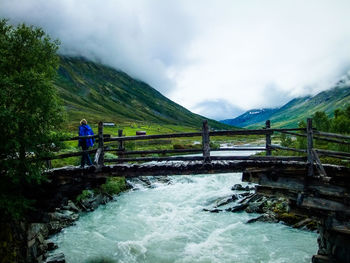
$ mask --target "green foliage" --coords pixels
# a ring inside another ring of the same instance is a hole
[[[127,189],[125,177],[111,177],[107,179],[107,182],[100,187],[102,193],[110,195],[115,195]]]
[[[318,111],[313,116],[313,125],[316,129],[320,131],[336,133],[343,134],[350,134],[350,105],[343,110],[337,108],[334,113],[334,117],[332,118],[327,117],[326,113]],[[331,150],[343,152],[350,152],[350,145],[343,143],[335,143],[329,142],[322,140],[314,139],[314,148]],[[307,141],[305,137],[296,137],[295,141],[292,140],[285,135],[281,133],[280,141],[281,145],[292,148],[302,149],[306,149],[307,145]],[[346,160],[334,158],[332,157],[320,156],[321,162],[324,163],[329,163],[333,164],[350,166],[349,162]],[[306,155],[302,153],[295,153],[288,151],[283,151],[279,150],[272,153],[275,155]],[[299,124],[299,128],[306,128],[306,123],[301,121]]]
[[[325,131],[325,132],[329,131],[331,124],[330,120],[326,114],[325,112],[321,111],[316,111],[312,118],[313,120],[313,125],[317,130],[321,131]]]
[[[81,194],[76,197],[76,201],[79,202],[83,200],[87,199],[93,196],[93,192],[89,190],[83,190]]]
[[[53,41],[39,28],[29,27],[24,24],[15,27],[8,25],[6,20],[0,20],[0,135],[0,169],[1,173],[0,192],[4,194],[1,196],[0,209],[7,215],[19,217],[13,210],[14,205],[20,210],[26,209],[27,203],[20,201],[26,184],[40,183],[41,177],[41,172],[43,168],[43,162],[39,159],[49,155],[51,151],[57,144],[51,144],[60,137],[57,131],[63,118],[52,80],[56,73],[59,61],[56,52],[58,48],[58,41]],[[18,201],[8,197],[15,191]]]
[[[301,137],[299,135],[296,139],[297,147],[299,149],[306,149],[307,147],[307,139],[305,137]],[[300,123],[299,121],[298,128],[306,128],[306,123],[305,121],[301,121]]]
[[[285,133],[281,133],[280,137],[281,145],[281,146],[285,147],[289,147],[292,143],[292,141],[291,137],[286,135]]]

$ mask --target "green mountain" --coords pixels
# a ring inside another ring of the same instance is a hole
[[[121,123],[134,122],[145,122],[149,123],[177,125],[200,128],[205,117],[193,113],[181,106],[175,103],[147,84],[141,81],[132,78],[125,73],[103,65],[89,61],[83,58],[61,56],[58,74],[55,80],[55,85],[67,111],[68,119],[70,123],[77,123],[80,119],[85,118],[92,122],[96,122],[100,121]],[[213,120],[209,120],[210,127],[217,129],[227,129],[232,127]]]
[[[268,109],[250,110],[236,118],[222,121],[224,123],[237,126],[235,127],[254,128],[264,126],[266,120],[270,118],[272,127],[282,127],[289,128],[296,127],[300,121],[305,120],[313,115],[317,111],[325,111],[328,116],[333,116],[334,110],[338,108],[342,109],[350,104],[350,76],[346,75],[330,89],[322,92],[314,96],[309,96],[293,99],[283,106],[275,109]]]

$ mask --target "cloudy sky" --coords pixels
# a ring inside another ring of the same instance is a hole
[[[246,110],[253,108],[281,106],[293,97],[312,94],[328,88],[342,75],[350,70],[350,0],[175,0],[135,0],[131,1],[115,0],[0,0],[0,17],[9,19],[12,24],[24,22],[42,27],[53,37],[61,40],[61,54],[80,55],[114,67],[148,83],[174,101],[197,113],[216,119],[222,119],[234,117]]]

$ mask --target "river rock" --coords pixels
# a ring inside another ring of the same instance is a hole
[[[246,222],[249,223],[253,223],[258,221],[259,222],[277,223],[279,222],[278,218],[277,220],[274,214],[272,213],[266,213],[256,218],[251,219]]]
[[[50,240],[46,240],[47,250],[50,251],[54,250],[58,248],[58,245],[54,242]]]
[[[236,184],[230,189],[233,190],[245,190],[245,188],[240,184]]]
[[[80,212],[80,209],[70,200],[69,199],[67,205],[62,207],[63,209],[68,210],[75,212]]]
[[[58,212],[49,213],[50,216],[52,221],[74,221],[78,219],[79,218],[79,214],[73,212],[69,210],[61,210]]]
[[[59,254],[55,254],[50,256],[46,259],[45,263],[65,263],[66,261],[65,262],[65,257],[63,253],[57,253]]]
[[[231,196],[230,198],[226,198],[218,202],[215,207],[220,207],[228,204],[233,202],[234,200]]]
[[[263,212],[263,208],[264,202],[252,202],[254,203],[249,203],[248,207],[245,210],[245,212],[250,213],[261,213]]]

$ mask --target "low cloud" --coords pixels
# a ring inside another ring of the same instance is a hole
[[[220,120],[234,118],[238,116],[244,112],[243,110],[233,105],[229,102],[225,100],[221,99],[217,99],[219,100],[207,100],[202,102],[198,104],[193,108],[194,112],[196,112],[205,116],[216,120]]]
[[[215,118],[219,118],[230,115],[234,108],[246,110],[252,108],[280,106],[292,97],[314,94],[330,87],[350,66],[350,22],[349,18],[350,1],[346,0],[331,1],[327,0],[289,0],[285,1],[267,0],[262,3],[260,0],[242,1],[222,0],[218,1],[200,0],[189,1],[183,0],[141,0],[133,1],[111,0],[100,1],[88,0],[0,0],[0,17],[9,18],[12,24],[24,22],[42,27],[54,38],[59,38],[62,43],[60,52],[64,54],[84,56],[119,69],[141,80],[145,81],[171,99],[195,112]],[[208,108],[216,106],[213,111]]]

